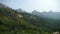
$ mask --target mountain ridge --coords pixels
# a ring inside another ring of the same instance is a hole
[[[34,12],[34,11],[31,13],[40,17],[46,18],[55,19],[59,19],[60,15],[59,17],[60,13],[60,12],[50,12],[52,11],[48,12],[44,12],[40,13],[41,12]]]
[[[22,14],[21,10],[20,12],[17,12],[17,11],[13,9],[8,7],[9,8],[5,8],[5,6],[0,8],[0,33],[3,34],[51,34],[56,31],[58,30],[60,33],[60,26],[59,28],[60,24],[60,22],[59,24],[60,20],[53,20],[55,19],[52,20],[47,18],[43,18],[33,14],[34,15],[24,12]]]

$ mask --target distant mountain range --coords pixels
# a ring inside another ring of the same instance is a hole
[[[37,16],[45,18],[56,19],[60,19],[60,12],[52,12],[54,11],[47,12],[43,12],[41,13],[35,10],[31,13],[34,15],[38,15]]]
[[[41,13],[35,10],[32,12],[32,14],[28,13],[21,9],[15,10],[14,9],[10,8],[7,6],[1,3],[0,3],[0,34],[52,34],[53,32],[58,31],[60,32],[60,20],[57,20],[55,18],[57,18],[60,17],[59,15],[60,13],[57,12],[56,14],[55,12],[48,12],[47,14],[45,11],[44,13]],[[55,19],[50,19],[50,17]],[[55,18],[53,17],[56,16]],[[49,18],[46,18],[49,17]],[[58,16],[58,17],[57,16]]]

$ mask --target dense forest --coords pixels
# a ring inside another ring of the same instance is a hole
[[[19,13],[18,11],[11,8],[1,3],[0,4],[0,34],[53,34],[53,32],[58,31],[60,32],[60,20],[51,19],[47,18],[40,17],[36,15],[25,12],[20,11]]]

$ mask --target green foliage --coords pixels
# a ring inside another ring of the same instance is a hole
[[[33,26],[34,25],[27,23],[29,22],[23,19],[25,18],[21,19],[17,17],[19,17],[16,11],[10,8],[6,8],[2,7],[4,8],[0,8],[0,34],[37,34],[38,33],[39,34],[39,30],[37,33],[38,28],[37,30],[37,27]],[[23,14],[22,13],[22,15],[23,15]]]
[[[17,11],[10,8],[7,8],[4,7],[0,8],[0,34],[51,34],[53,32],[58,30],[59,32],[60,30],[60,26],[59,28],[60,24],[60,22],[59,24],[60,20],[52,20],[48,18],[46,18],[38,17],[38,16],[27,13],[25,13],[17,12]],[[22,18],[17,15],[22,15],[23,17]]]

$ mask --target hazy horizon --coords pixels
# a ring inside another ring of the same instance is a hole
[[[7,0],[3,1],[5,0],[0,0],[0,3],[2,3],[14,9],[19,9],[20,8],[26,11],[30,12],[34,10],[41,11],[39,12],[46,11],[47,12],[51,10],[56,12],[60,12],[59,7],[60,9],[60,3],[59,5],[60,1],[60,0]]]

